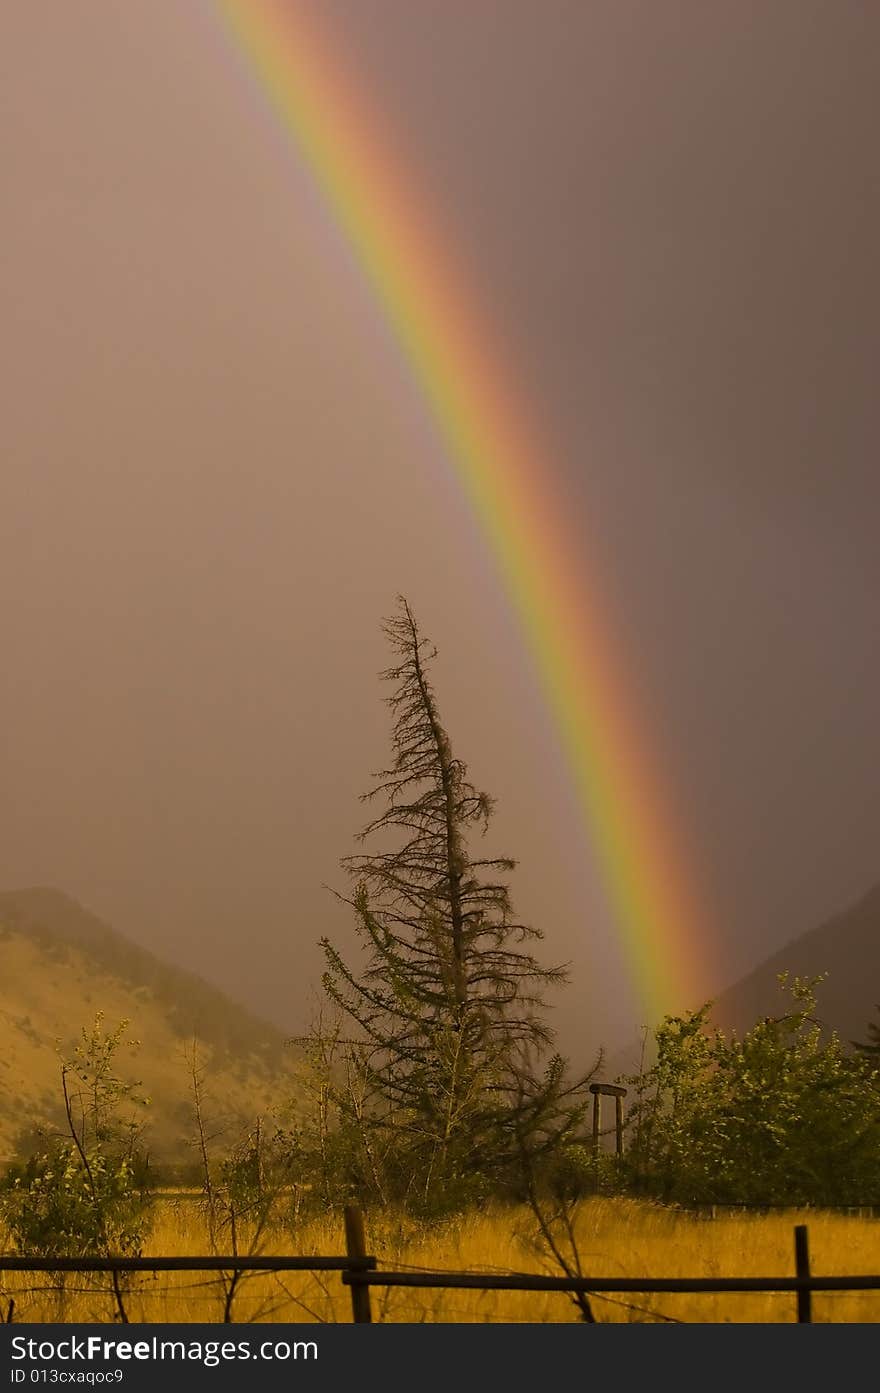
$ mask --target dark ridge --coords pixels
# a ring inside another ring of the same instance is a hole
[[[722,993],[717,999],[712,1016],[722,1028],[743,1031],[765,1016],[777,1013],[779,1002],[778,974],[788,972],[791,976],[814,977],[827,972],[827,978],[818,988],[818,1014],[823,1024],[847,1041],[863,1041],[880,999],[880,885],[875,886],[856,902],[815,928],[807,931],[761,962],[753,971]]]
[[[275,1061],[284,1047],[284,1037],[276,1027],[252,1013],[198,975],[169,964],[115,930],[63,892],[50,887],[35,887],[12,891],[0,891],[0,939],[14,933],[29,937],[51,956],[62,959],[69,947],[87,953],[101,970],[136,989],[147,988],[161,1003],[174,1030],[184,1039],[194,1035],[217,1050],[241,1060],[248,1056]]]
[[[784,971],[793,977],[811,978],[828,974],[818,988],[818,1017],[827,1031],[835,1031],[846,1044],[866,1042],[868,1022],[880,1020],[876,1012],[880,999],[880,883],[854,903],[818,926],[796,937],[760,963],[751,972],[716,996],[711,1019],[722,1029],[743,1034],[764,1017],[778,1015],[782,999],[778,978]],[[642,1044],[635,1039],[629,1046],[614,1053],[606,1063],[605,1078],[638,1073]],[[654,1062],[649,1042],[645,1064]],[[700,1000],[683,1004],[690,1009],[701,1006]]]

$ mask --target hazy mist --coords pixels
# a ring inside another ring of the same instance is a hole
[[[365,815],[357,799],[385,758],[388,723],[376,674],[386,661],[378,622],[403,590],[440,650],[434,678],[446,724],[475,781],[499,799],[491,843],[518,859],[514,903],[546,932],[548,958],[572,961],[573,983],[557,1011],[565,1045],[576,1052],[629,1035],[637,1015],[600,882],[521,635],[420,400],[338,230],[205,2],[72,0],[4,6],[0,15],[4,228],[0,281],[2,335],[0,887],[57,884],[151,949],[198,970],[291,1031],[303,1026],[320,974],[319,935],[347,933],[346,914],[327,891]],[[320,7],[479,289],[516,377],[555,445],[547,486],[598,538],[610,605],[707,906],[721,986],[880,879],[878,350],[880,205],[877,153],[879,8],[853,0],[664,0],[331,0]]]

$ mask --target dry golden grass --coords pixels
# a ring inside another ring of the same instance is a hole
[[[824,1275],[880,1272],[880,1221],[818,1212],[695,1218],[641,1202],[616,1198],[584,1201],[577,1215],[577,1236],[583,1270],[595,1276],[761,1276],[793,1274],[793,1225],[808,1222],[813,1270]],[[367,1215],[367,1244],[381,1266],[480,1271],[558,1272],[535,1245],[536,1221],[526,1208],[497,1209],[422,1228],[390,1215]],[[392,1322],[563,1322],[580,1318],[569,1296],[555,1293],[372,1289],[374,1319]],[[643,1321],[664,1318],[688,1322],[792,1322],[795,1296],[787,1294],[628,1295],[592,1299],[600,1321]],[[236,1291],[231,1310],[234,1321],[350,1321],[350,1296],[336,1272],[246,1276]],[[222,1321],[224,1306],[223,1287],[213,1274],[164,1273],[126,1278],[126,1308],[131,1321]],[[39,1275],[6,1274],[0,1310],[15,1296],[15,1320],[110,1321],[115,1316],[108,1278],[71,1276],[62,1293]],[[146,1254],[192,1254],[208,1252],[204,1222],[196,1203],[168,1200],[159,1206]],[[332,1215],[291,1228],[277,1227],[261,1245],[262,1253],[335,1254],[344,1251],[341,1216]],[[880,1292],[814,1296],[815,1321],[875,1321],[880,1319]]]

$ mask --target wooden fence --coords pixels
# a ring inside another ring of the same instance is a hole
[[[24,1255],[0,1256],[0,1272],[81,1272],[104,1273],[176,1271],[238,1273],[242,1272],[339,1271],[342,1282],[350,1288],[353,1322],[372,1323],[370,1289],[391,1287],[556,1292],[572,1294],[735,1293],[791,1293],[796,1296],[796,1320],[800,1323],[812,1322],[812,1293],[880,1290],[880,1275],[820,1276],[811,1273],[807,1224],[794,1228],[795,1275],[786,1277],[649,1278],[558,1277],[524,1273],[495,1274],[464,1272],[398,1271],[378,1270],[376,1257],[366,1252],[362,1211],[353,1206],[345,1209],[346,1254],[326,1256],[268,1256],[250,1255],[42,1258]]]

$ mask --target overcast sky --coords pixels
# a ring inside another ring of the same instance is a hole
[[[402,589],[441,650],[434,677],[446,724],[475,781],[499,798],[492,844],[520,860],[513,891],[519,911],[546,930],[548,957],[572,961],[573,984],[557,1011],[565,1045],[575,1051],[628,1036],[638,1015],[592,856],[518,627],[407,373],[308,175],[231,52],[208,0],[14,0],[0,9],[3,198],[0,603],[2,610],[0,885],[56,884],[156,951],[197,969],[292,1030],[301,1028],[320,972],[318,935],[346,936],[346,919],[326,891],[364,816],[357,800],[386,754],[387,719],[375,673],[385,664],[379,622]],[[546,486],[598,539],[609,604],[706,904],[719,987],[880,880],[878,326],[880,7],[853,0],[322,0],[319,11],[384,118],[478,290],[510,362],[555,445]]]

